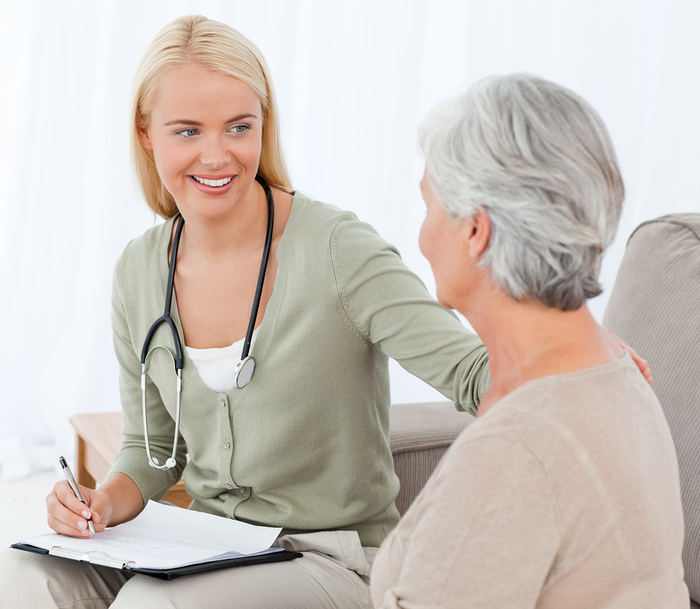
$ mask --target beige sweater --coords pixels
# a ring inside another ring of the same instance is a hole
[[[621,360],[577,372],[538,379],[521,386],[468,428],[455,442],[412,507],[383,544],[374,564],[371,589],[375,607],[416,609],[429,607],[575,609],[688,608],[689,599],[682,568],[683,522],[676,457],[672,440],[659,403],[628,355]]]

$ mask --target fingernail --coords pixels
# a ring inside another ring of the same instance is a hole
[[[86,528],[86,523],[83,521],[79,521],[77,527],[82,530]]]
[[[85,510],[83,511],[82,512],[82,516],[86,518],[90,518],[90,512],[86,510]]]
[[[91,535],[90,531],[86,529],[81,531],[81,535],[86,536],[91,536]]]

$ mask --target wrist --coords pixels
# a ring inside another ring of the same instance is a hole
[[[101,502],[104,513],[99,515],[106,517],[111,526],[131,520],[143,510],[143,499],[139,488],[129,476],[123,473],[117,472],[108,476],[95,491],[102,495]]]

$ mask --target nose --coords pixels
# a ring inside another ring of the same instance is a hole
[[[220,138],[210,138],[205,143],[205,145],[200,155],[200,162],[204,165],[213,169],[220,169],[230,162],[231,157]]]

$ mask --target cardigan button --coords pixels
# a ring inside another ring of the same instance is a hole
[[[231,445],[229,441],[224,441],[223,444],[224,449],[229,449]]]

